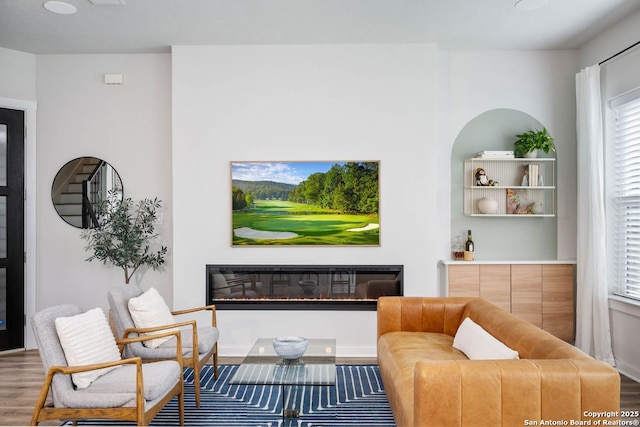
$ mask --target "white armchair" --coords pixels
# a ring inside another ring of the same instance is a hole
[[[125,354],[129,356],[137,356],[145,360],[157,360],[171,357],[175,352],[177,347],[182,349],[184,366],[193,368],[196,406],[200,407],[200,371],[209,360],[213,357],[214,377],[218,378],[218,358],[217,345],[219,333],[216,323],[216,313],[214,305],[205,306],[170,312],[170,321],[153,327],[137,327],[129,309],[129,301],[133,298],[141,297],[144,292],[139,286],[132,284],[123,284],[108,291],[108,297],[118,337],[127,338],[141,334],[156,333],[177,328],[183,328],[181,345],[172,339],[165,342],[155,348],[147,347],[141,342],[137,342],[127,347]],[[211,310],[211,325],[198,325],[196,320],[179,321],[175,320],[171,324],[172,316],[186,315],[203,310]]]
[[[179,399],[179,424],[184,426],[184,399],[183,388],[182,355],[178,352],[173,355],[175,359],[143,364],[139,357],[118,360],[81,366],[69,366],[63,345],[56,326],[56,319],[67,318],[83,314],[79,307],[70,304],[51,307],[38,312],[32,318],[31,322],[46,377],[38,398],[31,420],[31,425],[36,425],[40,422],[49,420],[112,419],[136,421],[138,425],[148,425],[158,412],[176,395]],[[73,375],[89,372],[99,376],[81,387],[74,385]],[[143,339],[142,337],[115,341],[121,353],[126,345]],[[180,342],[180,332],[166,332],[160,335],[175,337]],[[103,312],[104,328],[109,329],[108,324]],[[96,370],[112,369],[100,375]],[[52,398],[52,402],[46,402],[49,394]]]

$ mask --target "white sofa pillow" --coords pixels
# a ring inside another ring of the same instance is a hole
[[[454,338],[453,347],[463,352],[469,359],[476,360],[519,359],[519,353],[511,349],[498,340],[467,316],[459,327]]]
[[[135,325],[138,328],[148,328],[172,324],[176,322],[169,308],[162,297],[154,287],[137,297],[131,298],[128,303],[128,308]],[[163,337],[144,341],[143,344],[147,347],[152,348],[156,348],[173,337]],[[155,334],[163,333],[169,331],[175,331],[180,330],[176,327],[172,328],[164,329],[155,333]],[[145,333],[140,335],[153,335],[154,333]]]
[[[94,308],[83,313],[69,317],[62,317],[55,319],[55,327],[68,364],[70,366],[78,366],[122,360],[121,355],[110,327],[102,309]],[[72,374],[72,380],[78,389],[86,388],[99,377],[118,367],[113,367]]]

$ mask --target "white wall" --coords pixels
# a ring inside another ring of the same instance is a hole
[[[59,167],[73,157],[88,155],[101,157],[113,164],[122,176],[127,195],[137,198],[156,195],[165,201],[163,236],[171,251],[167,274],[149,273],[142,280],[143,287],[156,286],[176,309],[204,303],[205,263],[392,263],[405,264],[406,295],[437,295],[437,260],[449,257],[451,189],[449,184],[451,147],[462,127],[475,116],[492,108],[513,108],[526,112],[547,125],[562,145],[557,156],[569,165],[560,167],[559,180],[569,183],[576,170],[572,166],[571,141],[575,141],[573,78],[576,52],[449,52],[430,45],[322,45],[318,46],[249,46],[175,47],[172,55],[50,55],[37,57],[38,143],[37,221],[38,227],[38,309],[62,302],[76,302],[84,308],[107,305],[105,295],[110,286],[123,280],[119,269],[83,261],[88,257],[78,231],[59,220],[50,202],[50,185]],[[233,160],[381,160],[381,247],[231,248],[230,243],[229,162]],[[243,354],[256,337],[287,333],[338,338],[339,355],[375,355],[375,312],[313,312],[219,311],[222,355]],[[570,191],[564,186],[565,204],[560,207],[565,238],[559,239],[558,255],[571,260],[575,255],[575,223]],[[102,73],[124,72],[126,85],[119,87],[102,85]]]
[[[445,139],[450,149],[463,127],[473,119],[486,111],[505,108],[521,111],[535,118],[546,127],[555,139],[557,150],[557,259],[575,260],[576,222],[575,207],[576,203],[575,90],[574,76],[577,63],[576,51],[560,51],[455,51],[450,53],[451,92],[450,97],[450,135]],[[480,227],[476,226],[454,230],[442,241],[451,242],[451,237],[469,228],[474,228],[474,241],[479,251],[484,240],[491,239],[492,233],[501,233],[501,228],[494,226]],[[451,188],[450,197],[462,197],[459,188]],[[485,147],[478,145],[478,152]],[[445,257],[450,258],[448,252]]]
[[[579,69],[601,62],[622,50],[640,41],[640,11],[637,11],[591,40],[579,49]]]
[[[96,307],[108,308],[106,294],[109,288],[124,281],[122,270],[102,263],[85,261],[90,254],[84,250],[86,242],[80,238],[80,230],[69,225],[59,218],[51,202],[51,186],[58,169],[71,159],[83,156],[95,156],[107,161],[117,170],[123,181],[125,196],[137,200],[147,197],[159,197],[163,202],[164,223],[160,228],[163,242],[172,249],[171,136],[171,70],[170,55],[44,55],[37,58],[38,121],[37,162],[37,221],[38,237],[37,260],[37,309],[61,303],[76,303],[84,309]],[[171,304],[172,298],[172,265],[170,252],[165,273],[150,271],[138,278],[144,289],[155,286]],[[108,86],[103,83],[103,73],[123,73],[126,80],[124,86]]]
[[[609,302],[613,351],[616,362],[616,367],[623,373],[635,379],[640,381],[640,346],[636,338],[640,327],[640,303],[627,299],[612,297]],[[598,63],[606,59],[640,40],[640,12],[636,12],[617,25],[592,40],[581,49],[579,53],[581,68]],[[605,102],[610,98],[640,86],[640,76],[637,72],[640,68],[640,46],[610,61],[601,67],[601,79],[604,93],[603,98]]]
[[[175,278],[174,301],[177,308],[203,303],[205,299],[205,263],[346,264],[405,264],[405,293],[409,295],[436,295],[436,253],[431,224],[436,216],[437,178],[434,174],[439,159],[430,153],[440,142],[434,138],[436,102],[435,47],[431,45],[317,45],[313,46],[251,46],[173,47],[173,133]],[[381,222],[381,247],[282,247],[234,248],[230,247],[230,160],[380,160]],[[375,312],[304,312],[218,311],[221,330],[221,354],[243,354],[257,337],[281,334],[300,334],[311,337],[335,337],[338,341],[338,354],[374,354],[376,327]]]
[[[32,101],[36,101],[36,55],[3,48],[0,47],[0,87],[0,96],[10,98]]]
[[[173,51],[173,133],[175,278],[174,301],[178,308],[204,302],[204,265],[208,263],[353,263],[404,263],[406,295],[437,295],[437,260],[449,257],[451,196],[458,196],[446,181],[450,173],[451,147],[459,130],[473,117],[492,108],[517,108],[543,121],[558,141],[561,199],[558,222],[563,224],[558,251],[566,260],[575,258],[575,157],[575,101],[573,76],[577,61],[575,51],[525,52],[445,52],[428,45],[362,45],[354,46],[253,46],[175,47]],[[377,248],[231,248],[230,243],[229,162],[235,160],[336,160],[381,159],[381,247]],[[303,312],[219,311],[222,354],[242,354],[256,337],[287,333],[337,338],[339,355],[375,355],[375,314],[370,312]]]

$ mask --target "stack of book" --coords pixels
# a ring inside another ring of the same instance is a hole
[[[492,159],[510,159],[515,157],[513,151],[486,150],[477,153],[475,158]]]
[[[527,166],[528,184],[531,187],[537,187],[539,184],[539,166],[536,164],[530,164]]]

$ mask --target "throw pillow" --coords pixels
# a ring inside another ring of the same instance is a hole
[[[463,352],[469,359],[476,360],[519,359],[519,353],[511,349],[498,340],[467,316],[459,327],[454,338],[453,347]]]
[[[77,366],[116,361],[121,360],[121,355],[104,313],[101,308],[95,308],[83,313],[69,317],[62,317],[55,319],[55,327],[66,359],[69,366]],[[78,389],[85,389],[96,379],[119,366],[72,374],[72,380]]]
[[[172,324],[176,322],[169,308],[162,297],[154,287],[137,297],[131,298],[128,303],[128,308],[135,325],[138,328],[149,328]],[[172,339],[172,337],[161,337],[143,341],[144,346],[151,348],[156,348],[168,340]],[[180,330],[176,327],[155,332],[155,334],[163,333],[169,331],[175,331]],[[154,332],[141,334],[142,335],[153,335]]]

